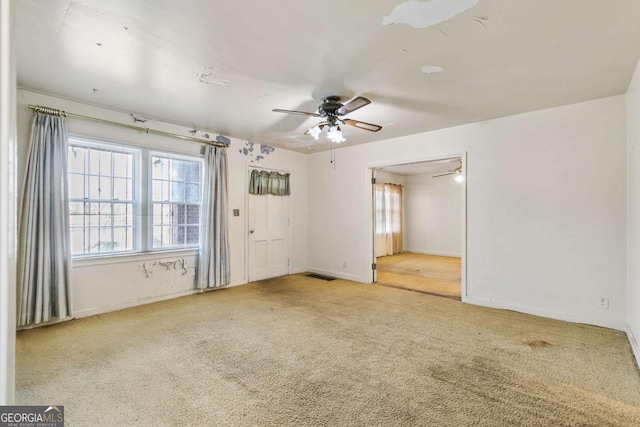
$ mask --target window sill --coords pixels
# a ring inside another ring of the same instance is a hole
[[[72,259],[72,267],[81,267],[97,265],[117,264],[140,261],[159,260],[170,258],[177,258],[191,256],[197,256],[199,248],[183,248],[179,249],[172,249],[157,251],[113,254],[105,255],[76,257]]]

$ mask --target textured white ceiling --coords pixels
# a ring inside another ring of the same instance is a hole
[[[272,108],[314,111],[323,97],[334,94],[348,98],[361,94],[373,102],[347,117],[385,126],[378,134],[354,128],[344,128],[347,146],[624,93],[640,53],[640,0],[432,0],[428,2],[389,0],[364,0],[308,2],[296,0],[248,1],[198,0],[179,2],[172,0],[18,0],[17,15],[18,82],[21,87],[143,115],[163,121],[305,152],[330,148],[325,137],[316,142],[302,133],[318,119],[273,113]]]

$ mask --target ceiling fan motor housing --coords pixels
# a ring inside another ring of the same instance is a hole
[[[323,117],[337,117],[338,115],[337,111],[344,105],[340,101],[340,96],[329,96],[323,99],[323,103],[318,107],[318,113]]]

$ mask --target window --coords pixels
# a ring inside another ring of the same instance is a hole
[[[69,145],[68,162],[70,222],[72,247],[72,254],[77,256],[110,254],[179,248],[198,247],[200,227],[202,164],[201,158],[166,153],[71,138]]]
[[[181,246],[198,245],[199,241],[199,232],[201,200],[201,166],[199,162],[183,160],[168,157],[152,156],[152,178],[153,184],[152,201],[153,219],[152,248],[164,248]]]
[[[72,254],[93,254],[98,253],[131,251],[135,249],[134,238],[134,176],[135,154],[106,148],[86,147],[71,145],[68,153],[69,203]]]

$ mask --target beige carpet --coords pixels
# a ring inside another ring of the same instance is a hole
[[[111,313],[18,333],[17,399],[20,404],[65,405],[68,426],[467,426],[640,426],[640,378],[624,333],[462,304],[458,301],[396,289],[339,280],[328,282],[296,275]]]
[[[400,254],[381,257],[377,258],[377,284],[391,286],[460,299],[461,295],[461,258],[429,255],[405,252]]]

